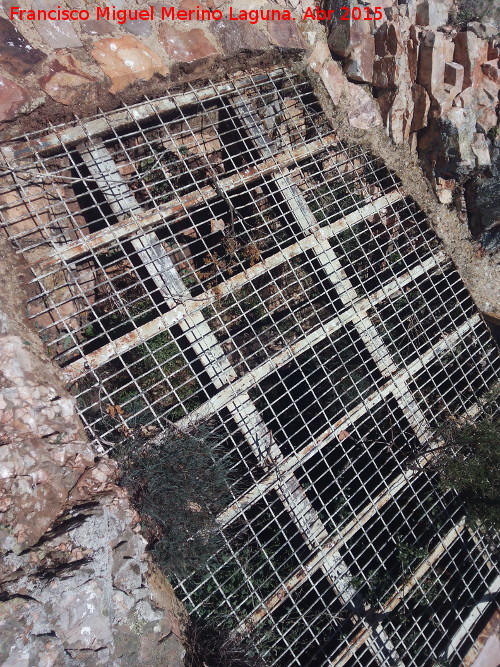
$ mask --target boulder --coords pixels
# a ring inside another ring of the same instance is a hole
[[[436,28],[447,24],[449,12],[452,4],[452,0],[417,0],[416,9],[416,16],[415,20],[416,24]]]
[[[482,23],[477,21],[474,21],[467,24],[467,31],[473,32],[476,36],[482,39],[490,39],[495,37],[498,33],[498,29],[493,23],[489,22]]]
[[[480,169],[490,166],[491,164],[489,149],[487,141],[485,135],[481,133],[475,133],[471,145],[471,149],[476,159],[476,167]]]
[[[500,85],[500,69],[498,65],[498,59],[493,59],[495,60],[490,60],[486,62],[481,65],[481,69],[485,77],[489,78],[490,80],[499,85]]]
[[[347,96],[348,98],[347,111],[349,123],[355,128],[366,129],[382,125],[382,119],[378,108],[374,99],[370,93],[365,90],[362,86],[347,82]]]
[[[453,43],[446,36],[439,32],[431,31],[427,31],[424,35],[420,47],[420,52],[418,66],[417,83],[423,86],[438,105],[444,101],[448,96],[447,92],[444,87],[445,73],[445,63],[453,61]]]
[[[480,82],[482,77],[481,64],[488,60],[488,46],[487,42],[479,38],[471,31],[468,30],[457,34],[454,41],[455,45],[453,61],[462,65],[464,69],[464,74],[463,89],[472,86],[477,86]]]
[[[381,58],[376,61],[373,66],[373,74],[372,83],[377,88],[397,88],[400,78],[400,60],[394,56],[389,55]]]
[[[423,128],[427,125],[427,120],[430,107],[430,100],[429,96],[424,88],[418,84],[413,84],[412,89],[413,107],[413,116],[411,124],[411,132],[415,132]]]

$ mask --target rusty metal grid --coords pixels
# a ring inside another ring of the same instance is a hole
[[[81,417],[93,442],[105,452],[132,433],[153,438],[174,422],[186,431],[203,422],[216,434],[230,473],[233,502],[218,517],[223,544],[204,570],[177,582],[177,591],[191,610],[250,636],[269,665],[460,665],[492,611],[500,580],[483,535],[464,524],[462,507],[453,493],[440,493],[432,465],[435,428],[449,415],[471,414],[498,377],[499,362],[494,345],[454,267],[443,252],[421,211],[382,162],[361,148],[344,145],[329,126],[305,76],[290,69],[278,70],[197,88],[21,138],[4,145],[0,185],[1,228],[32,268],[28,313],[76,397]]]

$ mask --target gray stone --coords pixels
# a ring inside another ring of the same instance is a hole
[[[152,23],[149,21],[136,20],[138,21],[132,20],[134,21],[127,21],[123,24],[123,28],[128,32],[134,35],[138,36],[145,37],[150,35],[152,31]]]
[[[66,21],[47,21],[41,20],[33,22],[35,28],[44,42],[49,46],[53,48],[73,48],[82,46],[82,43],[70,22]],[[43,10],[56,9],[58,5],[57,0],[32,0],[32,7],[34,10],[43,9]]]
[[[212,33],[216,36],[222,48],[225,55],[231,56],[243,51],[260,51],[269,47],[269,41],[262,31],[247,22],[234,22],[224,18],[220,21],[214,22],[211,28]]]
[[[113,24],[108,21],[104,19],[97,20],[91,20],[83,22],[81,26],[83,31],[84,32],[91,35],[99,35],[99,36],[107,34],[111,35],[116,34],[116,28]]]
[[[467,27],[467,31],[473,32],[477,36],[482,39],[486,39],[488,40],[494,38],[498,34],[499,30],[493,23],[481,23],[476,21],[468,24]]]
[[[121,561],[121,565],[114,575],[113,579],[113,583],[116,588],[125,592],[130,592],[140,587],[142,583],[142,577],[140,565],[135,561],[131,559],[124,560],[126,561]]]
[[[90,649],[94,650],[109,647],[112,643],[112,631],[110,622],[109,611],[106,615],[103,597],[103,587],[100,581],[94,579],[85,583],[74,591],[68,591],[63,594],[57,607],[57,617],[53,617],[53,623],[58,627],[58,635],[66,649]]]

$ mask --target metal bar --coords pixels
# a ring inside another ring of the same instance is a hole
[[[299,242],[240,274],[229,279],[224,283],[217,287],[217,294],[212,289],[200,297],[190,298],[167,313],[139,327],[133,331],[103,346],[94,352],[88,353],[85,358],[76,360],[64,368],[64,372],[69,381],[74,380],[89,368],[97,368],[117,356],[126,352],[137,344],[155,336],[162,330],[177,324],[184,318],[193,314],[198,310],[214,303],[221,297],[233,293],[248,281],[262,275],[271,268],[280,264],[285,259],[299,255],[308,246],[312,249],[314,240],[311,235],[311,243]],[[382,289],[368,298],[360,297],[356,304],[358,312],[362,309],[366,311],[374,305],[393,295],[400,293],[403,288],[417,277],[434,269],[438,266],[438,262],[446,259],[443,254],[432,257],[410,271],[400,276]],[[342,322],[347,322],[350,318],[344,318]],[[354,317],[355,313],[353,309],[350,313]]]
[[[463,324],[459,330],[453,332],[425,353],[425,357],[415,361],[412,367],[412,373],[408,370],[402,370],[393,378],[368,396],[357,406],[325,431],[311,443],[309,443],[297,454],[284,459],[279,471],[280,474],[285,475],[294,469],[299,463],[303,463],[318,450],[326,445],[342,431],[352,424],[376,404],[393,393],[395,385],[399,378],[408,379],[422,368],[439,353],[452,348],[474,325],[480,323],[480,315],[475,315],[471,320]],[[236,502],[231,505],[219,516],[219,520],[222,525],[227,524],[237,516],[243,508],[249,505],[257,498],[276,486],[276,475],[273,471]],[[408,477],[412,478],[415,474],[408,470],[404,475],[399,475],[389,488],[398,490]],[[418,460],[416,467],[421,467],[429,460],[427,455]],[[353,521],[353,525],[363,523],[358,515]],[[377,499],[370,507],[379,502]],[[386,498],[392,497],[392,492]],[[381,498],[386,497],[383,493]],[[387,501],[383,500],[382,505]]]
[[[486,610],[494,601],[500,590],[500,575],[497,575],[493,582],[488,586],[486,591],[482,596],[480,600],[475,606],[467,618],[460,627],[444,650],[443,655],[444,660],[451,659],[458,650],[461,644],[467,637],[475,624]]]
[[[108,150],[103,144],[91,146],[80,145],[78,149],[92,176],[114,212],[120,218],[127,214],[139,205],[120,173]],[[236,378],[236,374],[223,352],[215,336],[199,310],[198,310],[177,321],[215,384],[218,389]],[[150,233],[131,241],[143,264],[157,286],[168,305],[173,308],[177,300],[190,296],[188,291],[170,258],[156,234]]]
[[[87,235],[84,239],[69,243],[60,248],[52,249],[43,257],[38,258],[44,269],[64,261],[73,261],[90,252],[95,251],[126,237],[143,232],[153,226],[162,224],[171,218],[183,217],[190,209],[215,199],[219,196],[218,191],[214,187],[207,185],[187,194],[177,198],[176,202],[156,205],[157,210],[150,213],[135,213],[134,218],[128,218],[119,223]],[[282,165],[289,165],[301,160],[331,145],[335,144],[337,140],[334,134],[280,154],[254,167],[250,167],[218,181],[218,188],[224,192],[229,192],[234,189],[260,179],[265,176],[272,174]],[[393,201],[401,197],[395,195]]]
[[[133,122],[139,122],[155,115],[174,111],[179,107],[195,104],[225,95],[241,89],[278,78],[282,75],[283,70],[279,68],[264,74],[258,74],[233,81],[210,85],[185,94],[178,94],[172,97],[165,97],[132,106],[125,109],[109,113],[104,119],[100,115],[94,119],[76,123],[70,127],[62,125],[53,134],[44,136],[40,139],[36,138],[18,148],[3,147],[5,158],[13,157],[15,160],[28,158],[35,153],[44,153],[52,150],[63,144],[73,144],[84,139],[88,136],[97,137],[108,132],[111,124],[116,128],[126,126]]]
[[[443,555],[464,530],[465,526],[464,519],[460,523],[453,527],[433,551],[424,560],[415,571],[393,595],[389,599],[383,606],[377,614],[379,617],[383,617],[389,612],[394,610],[399,604],[427,573],[438,559]],[[349,662],[354,652],[366,641],[368,633],[366,629],[362,629],[350,640],[349,645],[346,647],[329,662],[330,667],[342,667]]]

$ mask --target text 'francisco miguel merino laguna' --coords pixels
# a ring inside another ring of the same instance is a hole
[[[195,9],[185,10],[164,6],[160,8],[152,6],[142,9],[118,9],[113,5],[109,7],[95,7],[92,11],[85,9],[69,9],[58,7],[54,9],[25,9],[15,6],[10,8],[10,20],[83,21],[92,19],[114,21],[120,24],[124,24],[128,21],[151,21],[157,18],[161,20],[196,21],[218,21],[224,18],[222,10],[196,7]],[[282,20],[295,21],[289,10],[274,9],[270,10],[246,10],[229,7],[228,19],[235,21],[247,21],[253,24],[263,21],[271,21]],[[381,8],[359,7],[351,8],[342,6],[339,19],[344,20],[370,20],[381,18]],[[327,20],[332,18],[334,10],[323,10],[315,6],[306,8],[302,16],[302,20],[310,19],[315,20]],[[359,10],[359,16],[354,16],[354,10]]]

